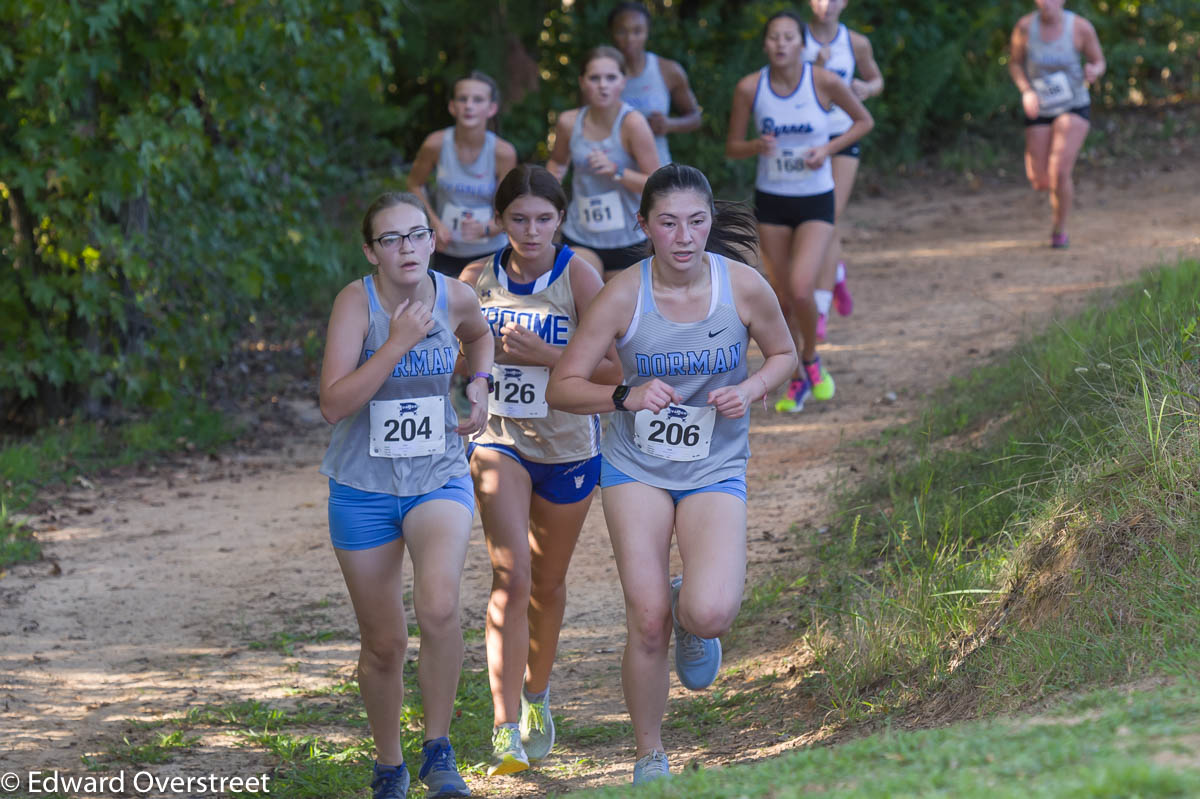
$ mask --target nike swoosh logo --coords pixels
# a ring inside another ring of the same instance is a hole
[[[718,335],[726,330],[728,328],[722,328],[722,329],[708,333],[708,337],[712,338]]]
[[[426,334],[426,338],[430,338],[435,336],[436,334],[437,336],[437,330],[435,329]]]

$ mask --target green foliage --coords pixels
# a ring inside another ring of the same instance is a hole
[[[811,639],[833,703],[848,717],[889,711],[939,686],[957,667],[986,704],[1002,707],[1062,688],[1184,662],[1194,654],[1200,619],[1194,605],[1194,565],[1200,554],[1200,504],[1196,478],[1200,447],[1200,385],[1187,363],[1200,305],[1200,263],[1188,262],[1147,275],[1113,304],[1105,303],[1033,340],[1009,357],[976,371],[935,396],[928,413],[893,441],[868,483],[843,499],[845,511],[820,550],[821,578],[815,595],[799,598],[798,613],[812,613]],[[962,659],[995,632],[1007,642],[961,666]],[[1031,608],[1028,623],[1007,620],[1015,603]],[[1060,608],[1061,618],[1038,608]]]
[[[404,112],[381,104],[384,76],[391,66],[386,42],[401,39],[395,3],[356,0],[331,6],[309,0],[273,0],[219,5],[184,1],[112,0],[93,5],[51,0],[37,4],[0,2],[0,25],[9,33],[0,49],[0,196],[4,199],[0,270],[0,399],[30,416],[62,416],[82,400],[167,407],[183,393],[198,393],[264,308],[301,302],[338,272],[341,252],[326,217],[342,212],[337,198],[356,182],[358,170],[387,159],[379,133]]]
[[[903,3],[850,3],[841,20],[868,36],[885,79],[885,94],[867,102],[878,125],[868,141],[867,158],[889,165],[905,162],[953,140],[964,129],[987,134],[999,123],[1016,134],[1019,104],[1006,68],[1008,39],[1018,18],[1034,9],[1028,0],[945,2],[941,0],[915,0]],[[508,95],[498,126],[525,160],[546,160],[546,139],[557,112],[579,105],[578,74],[581,58],[593,46],[610,43],[605,22],[612,4],[541,2],[515,9],[503,2],[480,14],[463,14],[459,3],[423,3],[419,19],[404,22],[416,47],[411,58],[396,61],[396,97],[429,97],[404,135],[403,151],[410,158],[426,133],[452,123],[444,105],[453,79],[476,67],[498,77]],[[672,154],[679,161],[696,165],[728,196],[747,196],[754,171],[750,161],[728,163],[723,154],[735,81],[766,63],[761,48],[762,29],[769,15],[781,10],[808,12],[806,5],[772,1],[668,3],[647,1],[653,18],[648,49],[682,63],[705,114],[698,132],[671,137]],[[1093,0],[1071,5],[1095,25],[1108,61],[1108,73],[1092,96],[1103,107],[1200,93],[1194,54],[1200,42],[1200,6],[1190,0]],[[513,66],[528,58],[534,59],[540,79],[528,92],[511,77]]]

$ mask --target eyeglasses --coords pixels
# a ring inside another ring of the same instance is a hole
[[[392,233],[387,233],[370,241],[379,245],[383,250],[394,250],[398,248],[405,239],[411,240],[413,245],[419,245],[428,241],[433,233],[433,230],[429,228],[417,228],[406,234]]]

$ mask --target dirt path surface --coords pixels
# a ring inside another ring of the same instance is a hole
[[[47,555],[42,562],[12,568],[0,584],[0,770],[55,769],[81,771],[80,758],[119,743],[130,719],[155,720],[208,703],[281,700],[347,680],[357,655],[354,620],[328,541],[325,512],[326,480],[315,471],[329,436],[312,401],[295,401],[286,410],[305,423],[281,439],[278,452],[181,459],[173,465],[76,484],[33,520]],[[1015,182],[978,192],[962,187],[915,189],[858,197],[850,210],[849,261],[856,306],[853,318],[833,320],[823,358],[837,380],[837,398],[791,417],[753,410],[749,517],[750,581],[760,580],[781,562],[803,557],[788,530],[819,527],[828,512],[827,485],[863,456],[843,445],[912,416],[920,395],[1081,305],[1091,292],[1125,282],[1142,268],[1200,250],[1200,168],[1178,159],[1173,170],[1153,165],[1100,182],[1084,174],[1068,252],[1049,250],[1046,202]],[[576,729],[626,719],[619,689],[619,654],[624,641],[623,607],[602,515],[595,501],[569,574],[569,603],[554,684],[555,712]],[[563,736],[547,768],[497,780],[470,779],[477,796],[531,796],[629,780],[632,737],[588,744]],[[809,741],[822,724],[818,708],[789,707],[776,711],[788,724],[765,722],[729,741],[669,728],[665,734],[675,767],[701,756],[709,763],[752,759]],[[271,768],[266,756],[210,735],[155,773],[247,775]],[[782,619],[778,640],[727,650],[727,681],[783,670],[799,652]],[[477,522],[463,586],[463,627],[480,631],[491,575]],[[467,668],[484,666],[482,637],[468,635]],[[673,682],[673,705],[687,693]]]

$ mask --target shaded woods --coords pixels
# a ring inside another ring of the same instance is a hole
[[[300,0],[200,3],[189,0],[24,3],[0,1],[0,91],[0,347],[0,417],[7,429],[28,428],[78,411],[94,417],[164,407],[181,395],[204,397],[247,337],[259,338],[264,320],[307,314],[328,306],[328,289],[358,267],[351,230],[362,195],[401,176],[425,133],[449,123],[444,103],[454,78],[476,67],[499,77],[506,98],[498,125],[525,160],[542,160],[555,111],[577,104],[577,64],[584,51],[606,41],[607,3],[540,2],[482,4],[468,0],[346,0],[331,4]],[[879,165],[903,162],[968,132],[1016,121],[1015,96],[1002,63],[1009,30],[1030,3],[916,0],[902,4],[851,3],[843,19],[871,37],[888,88],[870,106],[879,123],[868,158]],[[761,26],[778,2],[652,2],[651,49],[682,62],[705,112],[702,130],[671,142],[676,159],[702,167],[717,185],[739,193],[748,183],[750,165],[726,163],[722,146],[732,87],[738,77],[761,65]],[[1171,101],[1197,96],[1198,5],[1192,0],[1101,0],[1070,4],[1096,24],[1110,66],[1096,99],[1103,106]]]

